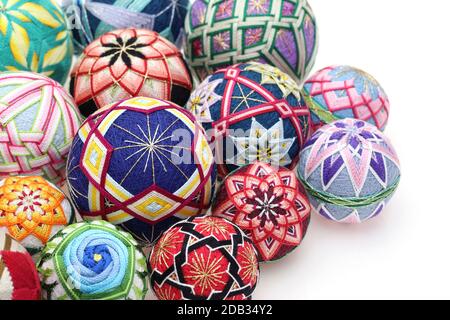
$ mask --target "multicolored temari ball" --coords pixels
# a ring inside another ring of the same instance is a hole
[[[71,91],[83,115],[88,116],[100,108],[120,100],[138,96],[153,97],[172,101],[183,107],[187,101],[192,89],[191,75],[187,68],[180,51],[171,43],[153,31],[132,28],[112,31],[105,34],[88,46],[79,60],[72,73],[71,86]]]
[[[247,64],[241,64],[219,70],[213,75],[204,80],[192,94],[188,102],[187,107],[196,117],[206,130],[211,143],[214,143],[219,174],[223,177],[240,166],[257,161],[288,167],[292,169],[297,165],[299,152],[310,133],[310,114],[308,109],[301,101],[300,89],[293,79],[278,69],[261,63],[252,62]]]
[[[241,62],[256,61],[273,65],[279,68],[301,83],[313,66],[317,51],[317,31],[315,18],[311,8],[306,0],[218,0],[214,1],[202,0],[196,0],[190,8],[186,22],[187,42],[185,52],[190,65],[201,80],[218,69]]]
[[[53,80],[44,76],[28,72],[5,72],[0,74],[0,178],[4,178],[9,175],[27,175],[42,176],[53,183],[60,184],[64,181],[65,175],[66,158],[73,139],[81,123],[81,117],[72,98],[60,84]]]
[[[374,217],[381,213],[397,188],[400,178],[399,160],[393,147],[386,136],[374,126],[363,121],[349,118],[334,122],[319,129],[307,143],[301,154],[298,173],[310,197],[311,203],[316,212],[329,219],[340,222],[349,223],[359,223]]]
[[[182,47],[184,32],[184,21],[186,16],[189,0],[135,0],[131,1],[115,0],[63,0],[63,6],[65,10],[70,24],[77,26],[73,31],[75,47],[80,52],[90,43],[107,32],[117,29],[133,27],[154,30],[172,42],[176,43],[178,47]]]
[[[258,252],[260,261],[273,261],[281,258],[299,246],[305,235],[309,224],[311,207],[301,185],[294,172],[284,168],[276,168],[264,163],[256,162],[256,163],[240,168],[225,178],[212,207],[213,216],[223,217],[230,220],[246,232],[252,240]]]
[[[102,221],[95,221],[73,224],[58,232],[47,244],[38,263],[38,270],[40,274],[43,293],[43,298],[47,300],[143,300],[148,289],[147,284],[147,273],[146,258],[131,235],[120,230],[108,222]]]
[[[34,263],[31,257],[28,253],[25,248],[3,231],[0,229],[0,300],[41,300],[41,289],[39,277]]]
[[[259,266],[256,252],[251,241],[240,228],[223,218],[203,216],[205,217],[192,217],[187,220],[180,222],[164,233],[154,248],[149,259],[150,283],[157,297],[161,300],[245,300],[250,299],[259,278]]]
[[[361,70],[348,66],[330,66],[319,71],[308,79],[305,83],[302,92],[306,105],[310,108],[314,131],[324,125],[334,121],[346,118],[354,118],[366,121],[382,130],[384,130],[388,121],[389,111],[389,101],[387,96],[377,80],[367,73]]]
[[[72,62],[73,48],[72,41],[63,12],[55,0],[40,0],[26,1],[0,0],[0,71],[14,71],[23,70],[41,73],[62,83],[66,81]]]
[[[81,128],[73,143],[68,163],[68,178],[70,194],[81,215],[86,219],[104,219],[127,230],[143,243],[148,244],[153,242],[166,230],[181,219],[204,213],[209,206],[214,188],[216,175],[213,155],[203,131],[189,112],[169,102],[151,98],[138,97],[106,107],[88,118]]]
[[[20,176],[16,177],[10,177],[0,181],[0,230],[4,229],[10,235],[19,242],[33,255],[37,255],[52,236],[67,225],[75,222],[75,214],[68,199],[61,190],[51,183],[41,177],[33,176]]]

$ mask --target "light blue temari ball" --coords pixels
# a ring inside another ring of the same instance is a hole
[[[173,42],[181,49],[184,36],[184,22],[187,12],[187,7],[190,0],[63,0],[63,7],[73,31],[74,44],[77,52],[82,52],[85,47],[94,40],[107,32],[117,29],[122,29],[131,27],[149,29],[157,32],[164,37]]]
[[[394,193],[399,183],[400,177],[399,160],[393,147],[385,135],[374,126],[364,121],[349,118],[334,122],[319,129],[306,144],[300,155],[300,161],[298,171],[300,179],[304,185],[310,199],[314,211],[331,220],[344,223],[359,223],[372,218],[380,214]]]

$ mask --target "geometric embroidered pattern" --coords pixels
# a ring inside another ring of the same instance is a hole
[[[41,177],[18,177],[7,178],[0,182],[0,230],[6,228],[9,234],[27,248],[31,255],[39,252],[49,239],[53,235],[68,224],[72,223],[75,219],[75,215],[69,201],[61,191]]]
[[[277,169],[265,163],[257,162],[251,165],[239,169],[225,179],[212,208],[212,215],[228,219],[245,231],[251,238],[259,254],[260,261],[271,261],[281,258],[297,247],[305,236],[310,218],[310,205],[305,194],[303,195],[301,184],[293,172],[284,168]]]
[[[337,120],[347,118],[353,118],[363,120],[375,126],[383,131],[387,125],[389,114],[389,101],[384,91],[377,81],[369,74],[361,70],[348,66],[332,66],[319,71],[307,80],[304,85],[302,92],[306,105],[310,107],[314,132],[323,125]]]
[[[163,300],[245,300],[250,299],[259,278],[259,268],[256,252],[250,240],[240,228],[223,218],[204,216],[206,217],[193,217],[178,223],[166,232],[162,236],[155,246],[149,259],[150,273],[150,283],[158,299]]]
[[[310,196],[311,204],[317,212],[326,217],[333,220],[346,223],[358,223],[377,216],[383,209],[397,187],[400,177],[400,167],[398,158],[392,145],[382,132],[372,125],[360,120],[347,118],[322,127],[317,131],[307,143],[302,151],[298,170],[299,176]]]
[[[279,68],[292,77],[297,83],[302,83],[314,64],[317,51],[317,39],[315,18],[311,8],[306,0],[222,0],[214,1],[196,0],[189,10],[185,28],[187,33],[187,40],[185,52],[190,65],[199,79],[202,80],[217,70],[238,63],[253,61],[270,64]]]
[[[277,68],[254,62],[246,64],[240,64],[219,70],[213,75],[204,80],[202,84],[192,93],[186,108],[191,111],[206,130],[210,143],[215,145],[219,175],[223,177],[240,166],[256,161],[260,161],[290,168],[295,168],[301,148],[309,136],[310,132],[310,110],[300,102],[301,97],[298,85],[286,74]]]
[[[138,96],[151,97],[172,101],[181,106],[185,104],[192,89],[191,77],[180,51],[170,42],[155,32],[149,30],[129,28],[111,31],[105,34],[87,46],[74,69],[71,76],[71,91],[83,115],[88,116],[101,107],[125,99]]]
[[[156,240],[169,226],[182,219],[203,213],[208,208],[214,190],[215,176],[214,159],[202,129],[190,113],[172,103],[152,98],[136,97],[104,108],[89,117],[80,129],[72,147],[68,163],[68,183],[71,196],[79,212],[85,219],[104,219],[114,224],[119,225],[147,244]]]
[[[0,179],[10,175],[25,175],[42,176],[56,184],[62,183],[65,178],[65,171],[66,159],[73,138],[76,134],[81,122],[81,118],[73,100],[63,87],[54,80],[41,75],[25,72],[7,72],[0,74]]]

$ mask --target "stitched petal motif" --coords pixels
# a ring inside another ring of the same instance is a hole
[[[16,61],[20,63],[22,66],[27,67],[27,59],[30,46],[30,42],[28,34],[26,30],[21,26],[15,22],[11,22],[12,30],[12,35],[10,41],[10,45],[11,51]]]
[[[63,44],[54,48],[50,50],[44,55],[43,64],[43,68],[60,63],[65,57],[67,53],[68,48],[66,43],[63,43]]]
[[[31,2],[27,2],[21,6],[20,9],[28,13],[43,24],[44,24],[50,27],[54,28],[58,27],[61,23],[62,22],[57,21],[45,8],[38,4]]]

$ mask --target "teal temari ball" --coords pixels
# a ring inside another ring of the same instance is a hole
[[[16,71],[20,70],[37,72],[52,78],[61,83],[65,83],[72,64],[73,48],[71,37],[63,12],[54,0],[35,0],[31,1],[19,0],[0,0],[0,71]]]

